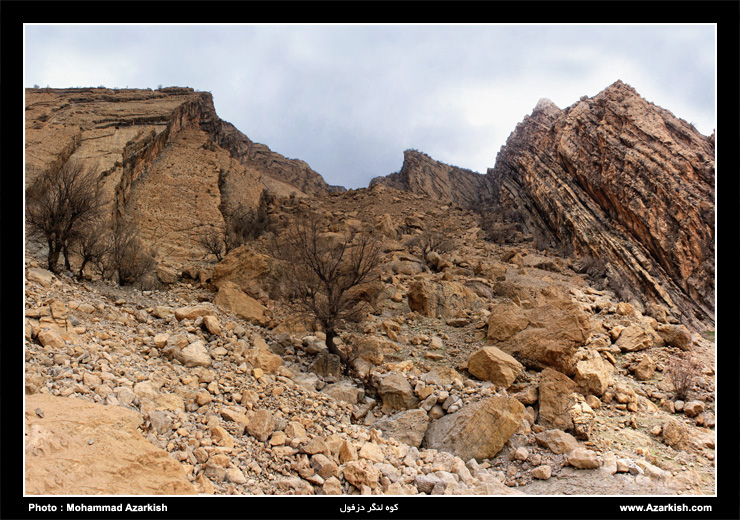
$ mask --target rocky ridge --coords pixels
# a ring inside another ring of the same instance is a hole
[[[608,276],[631,288],[634,295],[644,295],[641,303],[658,302],[673,310],[695,327],[714,318],[714,136],[703,137],[693,126],[645,100],[630,86],[618,81],[592,98],[585,97],[562,111],[547,100],[542,100],[530,116],[518,125],[497,157],[496,164],[487,174],[496,185],[499,203],[503,205],[523,205],[545,223],[548,229],[578,255],[600,259],[607,263]]]
[[[54,410],[66,410],[79,400],[141,416],[140,435],[181,465],[180,479],[202,494],[559,494],[587,488],[591,494],[653,494],[712,493],[714,488],[714,343],[697,333],[691,334],[668,316],[647,317],[611,292],[593,288],[588,277],[575,273],[571,259],[544,255],[526,244],[514,247],[480,241],[475,214],[382,186],[376,188],[290,202],[329,216],[335,231],[369,223],[386,237],[384,261],[374,308],[363,323],[347,328],[339,344],[364,350],[354,370],[362,379],[346,377],[326,352],[321,333],[309,323],[296,320],[289,304],[259,291],[259,283],[238,278],[217,288],[209,281],[217,269],[180,273],[168,291],[142,291],[50,274],[30,255],[27,260],[25,353],[28,431],[35,431]],[[701,373],[687,403],[673,399],[665,371],[671,358],[687,349],[702,360]],[[455,242],[448,252],[423,257],[415,239],[425,231],[445,228]],[[29,464],[50,468],[51,451],[29,451]],[[244,306],[225,304],[219,297],[223,290],[250,298]],[[258,240],[250,256],[237,249],[231,254],[252,262],[262,254]],[[243,269],[236,263],[218,272],[222,280]],[[28,473],[27,489],[36,489],[43,477]],[[69,401],[34,402],[40,393]],[[499,434],[480,437],[473,433],[486,428]],[[49,493],[60,492],[50,480],[44,489]],[[555,304],[561,313],[541,312]],[[526,352],[513,345],[530,345]]]
[[[172,87],[154,90],[90,88],[86,89],[26,89],[26,186],[30,186],[40,173],[52,166],[75,160],[94,167],[101,177],[110,216],[112,220],[133,219],[147,243],[157,248],[160,260],[179,262],[203,256],[193,231],[203,224],[223,228],[223,212],[239,204],[256,209],[263,191],[268,190],[284,196],[326,193],[340,189],[329,185],[303,161],[286,158],[253,141],[216,115],[211,94],[187,88]]]
[[[383,177],[377,177],[371,180],[369,187],[380,184],[400,190],[427,196],[444,203],[453,203],[465,208],[475,208],[492,197],[491,186],[486,177],[470,170],[448,165],[434,160],[424,153],[414,150],[406,150],[402,167],[400,171]]]

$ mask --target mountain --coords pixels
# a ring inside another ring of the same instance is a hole
[[[154,90],[90,88],[86,89],[26,89],[26,185],[30,186],[41,172],[70,160],[77,160],[94,167],[103,182],[110,214],[113,219],[134,219],[144,239],[157,247],[161,256],[170,259],[187,259],[202,255],[191,232],[201,225],[224,227],[224,212],[240,205],[256,209],[263,191],[284,195],[315,195],[344,189],[330,186],[303,161],[285,158],[265,145],[254,142],[216,114],[211,93],[174,87]]]
[[[714,319],[714,136],[704,137],[692,125],[644,99],[629,85],[619,80],[592,98],[585,97],[563,111],[547,100],[541,100],[532,113],[517,126],[497,156],[495,167],[487,172],[500,205],[522,205],[544,222],[549,230],[577,255],[595,258],[606,263],[608,277],[645,302],[657,302],[691,320]]]
[[[495,165],[484,175],[441,163],[418,151],[406,151],[401,171],[371,180],[370,186],[381,184],[441,201],[479,210],[485,216],[522,215],[524,231],[557,243],[562,250],[604,267],[610,285],[642,304],[658,303],[677,316],[683,316],[692,322],[714,319],[714,136],[702,136],[692,125],[642,98],[632,87],[619,80],[594,97],[584,97],[571,106],[561,110],[550,100],[541,98],[530,115],[517,125],[496,158]]]

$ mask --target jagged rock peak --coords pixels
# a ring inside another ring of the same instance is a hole
[[[593,97],[585,97],[560,112],[535,111],[518,125],[498,154],[495,167],[488,174],[495,187],[495,199],[504,204],[527,207],[533,215],[543,218],[548,229],[578,255],[596,258],[608,264],[611,283],[646,303],[657,302],[690,320],[714,320],[714,140],[699,133],[692,125],[641,97],[630,85],[617,81]]]
[[[550,114],[554,114],[560,111],[560,108],[552,101],[548,98],[541,98],[536,105],[533,111],[533,114],[540,112],[542,112]]]
[[[446,203],[453,203],[466,208],[475,207],[489,194],[490,190],[486,176],[467,169],[442,163],[433,159],[428,155],[417,150],[409,149],[404,152],[404,161],[400,171],[384,177],[377,177],[371,180],[369,187],[380,184],[400,190],[426,196],[431,199]]]

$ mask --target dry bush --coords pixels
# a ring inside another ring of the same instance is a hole
[[[155,252],[145,247],[140,237],[137,227],[132,223],[118,223],[111,232],[107,234],[104,254],[98,264],[101,276],[106,279],[112,279],[117,276],[119,285],[133,285],[141,282],[155,269]]]
[[[224,231],[211,225],[201,225],[196,231],[195,241],[204,248],[206,252],[205,257],[211,254],[215,256],[217,261],[221,261],[223,259],[224,249],[226,248]]]
[[[666,376],[672,385],[674,394],[676,399],[687,400],[689,395],[700,372],[701,365],[695,358],[688,353],[683,353],[672,356],[668,363],[666,370]]]
[[[263,192],[257,208],[249,208],[240,203],[234,207],[222,207],[221,209],[226,225],[222,239],[227,253],[233,249],[257,238],[271,230],[273,223],[267,208],[273,201],[273,197],[266,192]]]
[[[368,286],[374,279],[381,260],[381,242],[369,231],[350,231],[343,233],[326,233],[327,224],[313,215],[304,213],[299,215],[272,241],[272,255],[286,263],[288,268],[283,271],[284,279],[290,286],[297,303],[321,324],[326,335],[326,343],[330,352],[339,356],[344,365],[348,362],[347,356],[336,347],[334,340],[343,321],[357,321],[367,313],[367,303],[361,299],[362,289]]]

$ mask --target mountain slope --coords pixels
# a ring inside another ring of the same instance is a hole
[[[576,254],[594,257],[608,263],[608,276],[645,301],[657,302],[692,320],[714,318],[714,138],[702,136],[693,126],[641,97],[632,87],[618,81],[592,98],[585,98],[561,111],[550,102],[541,101],[530,116],[518,125],[497,157],[495,167],[488,172],[502,205],[526,201],[560,241],[568,244]]]

